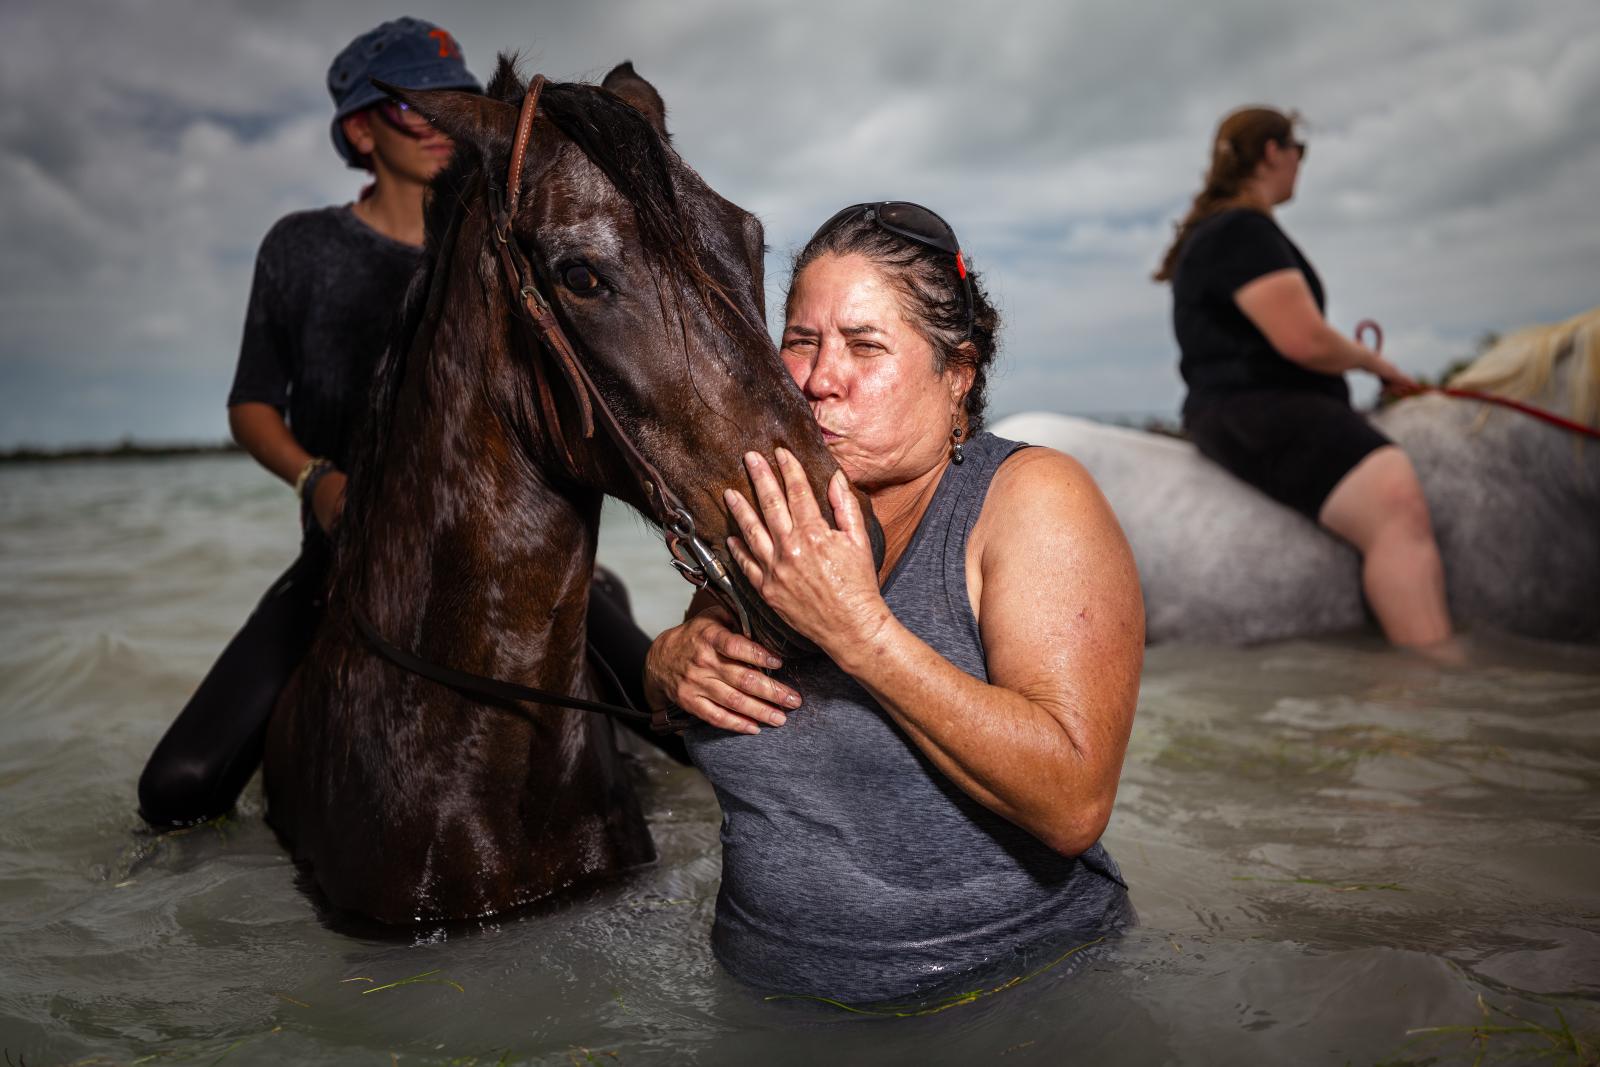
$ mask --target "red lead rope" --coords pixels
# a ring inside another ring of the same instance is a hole
[[[1422,386],[1418,392],[1405,395],[1420,395],[1424,393],[1437,393],[1450,397],[1487,403],[1511,409],[1564,430],[1600,440],[1600,431],[1542,408],[1513,399],[1470,389],[1447,387]],[[1359,322],[1355,328],[1354,335],[1357,342],[1363,344],[1362,337],[1370,330],[1374,339],[1370,347],[1381,354],[1383,343],[1383,330],[1375,320],[1367,319]]]

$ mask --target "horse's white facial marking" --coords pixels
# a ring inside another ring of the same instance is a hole
[[[615,261],[620,260],[623,244],[614,219],[597,215],[582,222],[547,228],[540,236],[552,262],[558,262],[570,258],[597,259]]]
[[[580,220],[557,225],[546,222],[540,226],[539,240],[552,264],[567,258],[604,259],[615,262],[622,259],[624,244],[619,229],[619,221],[631,210],[600,169],[583,157],[561,179],[553,183],[552,194],[586,206]]]

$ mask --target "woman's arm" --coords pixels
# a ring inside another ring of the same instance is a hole
[[[711,725],[738,733],[758,734],[761,725],[782,726],[786,721],[785,709],[792,710],[801,704],[800,694],[762,672],[781,667],[783,662],[766,648],[734,631],[734,621],[709,590],[701,589],[692,599],[682,624],[663,631],[650,645],[645,662],[644,687],[647,702],[654,711],[673,704]]]
[[[968,575],[991,677],[987,684],[963,672],[898,622],[879,595],[862,516],[839,478],[829,488],[839,529],[822,520],[800,468],[786,452],[777,453],[783,488],[763,461],[750,463],[762,513],[740,497],[729,501],[746,536],[734,552],[754,585],[787,622],[814,641],[873,695],[936,766],[969,795],[1063,854],[1076,855],[1097,841],[1109,818],[1136,702],[1144,638],[1142,596],[1131,552],[1106,502],[1079,463],[1051,450],[1031,449],[1009,460],[998,472],[969,546]]]
[[[1327,324],[1317,307],[1312,293],[1299,268],[1288,268],[1266,274],[1240,287],[1234,294],[1235,304],[1282,356],[1313,371],[1334,374],[1350,370],[1363,370],[1375,375],[1389,385],[1404,391],[1417,389],[1417,383],[1376,352],[1345,337]]]
[[[236,442],[248,452],[263,467],[291,486],[306,463],[312,458],[293,436],[281,412],[270,404],[255,402],[241,402],[228,407],[230,429]]]

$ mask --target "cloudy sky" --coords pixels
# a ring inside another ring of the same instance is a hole
[[[1412,372],[1431,372],[1469,350],[1481,332],[1567,317],[1600,301],[1600,4],[1587,0],[1292,3],[1017,0],[1007,3],[682,0],[439,4],[161,0],[55,3],[9,0],[0,8],[0,320],[0,444],[220,439],[255,247],[272,221],[290,210],[349,200],[361,184],[332,154],[323,76],[331,57],[354,35],[395,14],[418,14],[452,30],[475,71],[488,72],[497,49],[520,48],[529,66],[557,79],[595,79],[626,57],[663,92],[678,149],[718,190],[767,222],[769,301],[775,305],[788,256],[821,220],[846,203],[888,198],[920,200],[947,215],[997,297],[1007,322],[1002,368],[991,393],[997,414],[1039,407],[1079,413],[1173,413],[1181,399],[1165,289],[1147,279],[1203,169],[1210,134],[1222,112],[1249,101],[1298,108],[1310,121],[1311,150],[1298,197],[1279,217],[1322,272],[1336,325],[1372,315],[1387,326],[1390,355]]]

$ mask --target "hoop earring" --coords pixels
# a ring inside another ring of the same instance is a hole
[[[964,462],[963,441],[963,429],[957,425],[952,428],[951,436],[953,441],[952,452],[952,462],[958,466]]]

